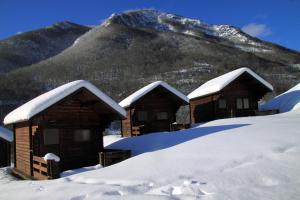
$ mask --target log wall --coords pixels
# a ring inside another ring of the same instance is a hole
[[[17,123],[15,127],[15,144],[16,166],[15,166],[17,170],[23,173],[28,176],[31,176],[30,151],[30,132],[29,123]]]

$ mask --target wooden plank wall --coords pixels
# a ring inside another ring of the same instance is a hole
[[[131,113],[130,115],[131,110],[129,107],[126,111],[126,119],[122,120],[122,136],[125,137],[130,137],[131,135],[132,128],[131,119]]]
[[[16,153],[15,151],[16,159],[16,169],[25,174],[26,175],[30,176],[31,175],[30,160],[30,149],[29,130],[29,124],[27,123],[18,123],[15,128],[16,136],[15,140],[16,148],[15,146]]]

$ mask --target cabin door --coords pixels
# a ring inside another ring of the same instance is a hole
[[[101,144],[99,138],[103,136],[97,131],[93,129],[81,128],[76,129],[61,129],[61,133],[60,152],[62,160],[61,166],[62,170],[66,170],[78,168],[86,166],[89,166],[97,164],[99,162],[98,155]]]

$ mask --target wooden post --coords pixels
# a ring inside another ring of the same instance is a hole
[[[131,105],[129,108],[129,113],[130,127],[130,137],[132,137],[132,118]],[[126,114],[127,114],[127,113],[126,112]]]
[[[60,175],[59,162],[57,162],[54,160],[48,160],[47,163],[47,168],[48,178],[51,179],[56,179],[60,177]]]
[[[30,175],[31,177],[35,176],[33,174],[33,143],[32,138],[33,140],[32,133],[32,123],[30,120],[29,125],[29,145],[30,161]]]
[[[17,166],[16,157],[16,133],[15,128],[16,130],[16,126],[17,125],[13,124],[13,144],[12,142],[13,146],[14,153],[13,151],[14,155],[14,168],[18,167]]]
[[[191,126],[192,122],[192,115],[191,104],[189,102],[189,109],[190,117],[190,121],[189,123]]]

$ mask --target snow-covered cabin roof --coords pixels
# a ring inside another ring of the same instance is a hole
[[[12,142],[13,140],[13,132],[8,129],[5,128],[0,126],[0,138],[1,138],[7,141]]]
[[[273,88],[271,84],[266,81],[265,80],[250,69],[245,67],[243,67],[227,73],[208,81],[192,92],[188,95],[188,98],[191,99],[204,96],[215,93],[220,91],[237,78],[245,72],[249,74],[273,92]]]
[[[113,100],[108,96],[101,91],[95,86],[89,82],[84,80],[78,80],[63,85],[41,95],[24,104],[11,112],[6,116],[4,120],[4,124],[10,124],[28,120],[32,117],[64,98],[76,91],[82,88],[86,88],[88,90],[122,116],[126,117],[126,111]]]
[[[278,109],[280,113],[281,112],[286,112],[294,110],[299,110],[300,112],[300,83],[295,86],[287,91],[277,96],[268,102],[264,104],[263,104],[258,108],[261,110],[269,110]]]
[[[123,107],[124,108],[128,107],[142,97],[154,89],[160,86],[164,87],[164,88],[172,93],[176,96],[183,100],[184,102],[189,103],[189,99],[183,94],[165,82],[163,81],[156,81],[138,90],[120,102],[119,105]]]

